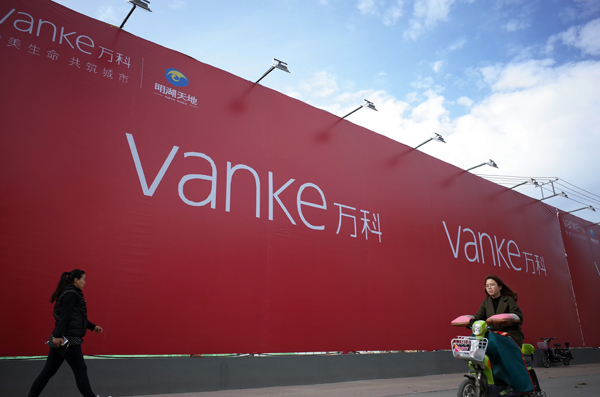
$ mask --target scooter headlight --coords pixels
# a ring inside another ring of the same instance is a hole
[[[474,324],[472,327],[472,332],[476,335],[480,335],[481,333],[481,323],[477,323],[479,322],[475,323]]]

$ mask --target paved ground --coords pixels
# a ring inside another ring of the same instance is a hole
[[[316,385],[280,387],[193,393],[145,396],[138,397],[303,397],[399,397],[405,396],[424,397],[452,397],[456,396],[458,386],[464,378],[462,374],[431,376],[337,383]],[[589,396],[600,396],[600,363],[594,364],[563,366],[553,366],[549,368],[535,368],[540,382],[548,397]]]

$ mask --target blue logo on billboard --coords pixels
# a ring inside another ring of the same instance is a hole
[[[171,68],[166,70],[165,75],[166,79],[173,85],[177,87],[184,87],[188,85],[189,81],[187,77],[182,73],[175,69]]]
[[[595,234],[593,230],[591,229],[590,228],[590,233],[592,237],[595,237]]]

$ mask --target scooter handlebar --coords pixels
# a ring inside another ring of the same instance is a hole
[[[469,326],[474,318],[474,316],[470,315],[465,315],[457,317],[450,323],[454,326],[460,327]]]
[[[489,317],[486,321],[486,323],[491,324],[500,324],[502,325],[507,324],[511,324],[515,322],[520,322],[520,319],[516,314],[512,313],[502,313],[504,314],[499,314],[492,316]]]

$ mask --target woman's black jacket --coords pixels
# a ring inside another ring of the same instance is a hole
[[[55,327],[51,334],[55,337],[60,338],[64,336],[72,336],[83,337],[88,329],[93,330],[96,326],[87,319],[87,309],[85,300],[84,300],[82,291],[73,285],[68,284],[58,298],[55,303],[53,312],[55,320]]]

